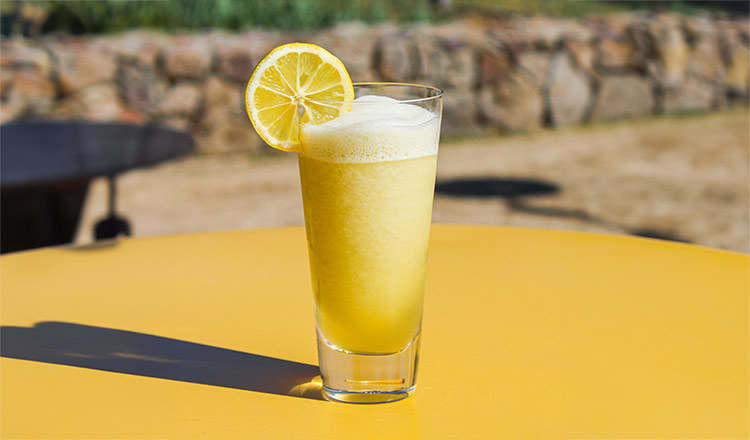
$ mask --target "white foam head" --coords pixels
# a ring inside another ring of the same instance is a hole
[[[438,114],[412,104],[402,103],[389,97],[368,95],[360,97],[353,101],[351,110],[335,119],[319,125],[305,124],[301,127],[302,154],[307,157],[334,162],[372,162],[401,160],[429,156],[437,154],[440,128],[440,119]]]

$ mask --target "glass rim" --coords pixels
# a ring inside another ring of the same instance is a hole
[[[352,84],[355,89],[359,87],[404,87],[427,90],[436,93],[432,96],[418,98],[398,99],[386,96],[396,101],[392,104],[411,104],[428,102],[432,100],[436,100],[443,97],[444,91],[437,87],[414,83],[392,82],[356,82]],[[329,102],[337,105],[354,103],[354,101],[325,101],[315,100],[312,102],[325,103]],[[366,102],[356,103],[359,105],[376,104],[374,103]]]

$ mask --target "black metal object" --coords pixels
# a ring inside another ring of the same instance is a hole
[[[31,121],[6,124],[0,127],[0,203],[1,207],[0,252],[8,252],[71,242],[78,222],[90,179],[100,176],[110,176],[110,204],[109,217],[98,224],[95,231],[96,238],[110,238],[122,234],[129,234],[130,227],[127,220],[116,216],[114,208],[115,175],[127,170],[155,164],[194,152],[194,140],[190,134],[162,127],[117,123],[100,123],[68,121]]]
[[[96,240],[111,239],[121,235],[131,236],[131,228],[128,220],[117,215],[116,210],[116,180],[115,176],[108,176],[108,184],[109,190],[108,201],[108,216],[104,219],[98,221],[94,228],[94,236]]]

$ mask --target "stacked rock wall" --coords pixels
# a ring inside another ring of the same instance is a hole
[[[426,83],[445,89],[443,134],[454,135],[522,131],[631,117],[719,109],[735,104],[747,105],[750,61],[748,20],[666,15],[634,15],[628,14],[573,20],[538,17],[497,20],[468,20],[436,25],[407,26],[346,24],[324,31],[293,34],[259,30],[236,33],[213,32],[175,35],[144,31],[96,37],[46,37],[37,41],[4,38],[0,51],[0,116],[3,122],[33,118],[80,119],[164,124],[193,132],[203,153],[258,149],[263,145],[247,121],[242,97],[245,84],[256,63],[273,47],[291,41],[309,41],[327,48],[344,61],[354,81],[394,81]]]

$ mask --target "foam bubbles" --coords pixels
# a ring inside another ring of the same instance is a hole
[[[367,95],[357,98],[353,103],[350,111],[335,119],[320,125],[305,124],[301,126],[302,154],[307,157],[334,162],[373,162],[403,160],[433,155],[437,154],[440,122],[439,115],[412,104],[400,103],[393,99],[382,96]]]

